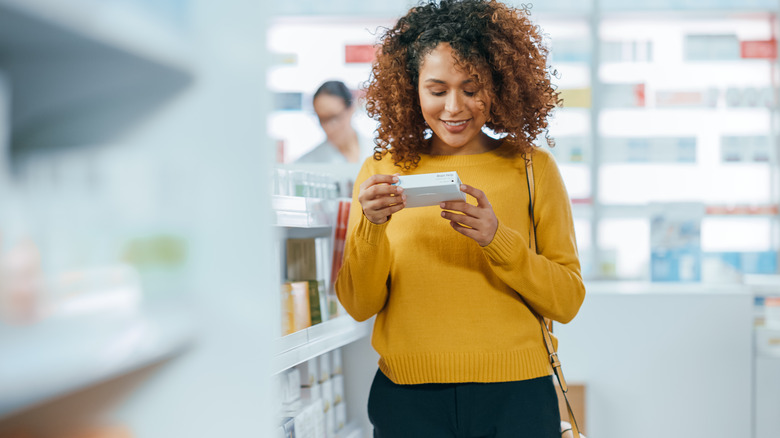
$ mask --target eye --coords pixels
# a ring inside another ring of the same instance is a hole
[[[445,93],[445,91],[441,91],[437,92],[431,91],[431,94],[434,96],[443,96]]]
[[[473,97],[476,93],[477,92],[469,91],[465,91],[464,89],[464,94],[469,97]]]

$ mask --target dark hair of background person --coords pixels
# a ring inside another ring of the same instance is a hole
[[[347,108],[351,107],[353,102],[352,93],[342,81],[325,81],[316,91],[312,99],[316,99],[321,94],[329,95],[342,98]]]
[[[427,138],[431,135],[420,110],[418,80],[422,60],[441,43],[449,43],[454,51],[457,65],[469,74],[491,100],[486,126],[515,145],[515,153],[531,151],[536,138],[543,133],[550,147],[555,143],[547,134],[548,118],[555,107],[560,104],[559,94],[552,85],[547,65],[548,50],[543,44],[540,29],[530,21],[528,7],[513,8],[494,0],[440,0],[414,7],[380,37],[381,47],[372,68],[371,78],[366,84],[365,104],[368,115],[379,122],[374,156],[376,160],[389,151],[396,165],[406,170],[415,167],[428,146]]]

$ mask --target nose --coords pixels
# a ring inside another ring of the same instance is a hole
[[[456,92],[448,93],[445,102],[445,111],[452,115],[456,114],[460,112],[462,107],[461,96]]]

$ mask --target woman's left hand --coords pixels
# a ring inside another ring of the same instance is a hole
[[[489,244],[493,239],[497,230],[498,224],[498,220],[484,192],[468,185],[462,183],[461,191],[473,197],[477,200],[477,207],[462,201],[450,201],[439,204],[443,210],[441,216],[450,221],[451,226],[457,231],[466,236],[475,240],[479,245],[483,247]]]

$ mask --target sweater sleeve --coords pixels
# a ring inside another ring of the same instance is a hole
[[[553,159],[540,153],[535,155],[540,160],[534,160],[535,174],[534,218],[537,225],[538,255],[529,248],[528,236],[503,224],[499,219],[499,225],[493,241],[485,247],[484,251],[493,270],[504,282],[520,294],[534,310],[543,316],[564,323],[571,321],[577,313],[584,299],[585,289],[581,276],[570,201],[558,168]],[[525,208],[519,210],[525,212]]]
[[[347,312],[356,320],[363,321],[378,313],[384,306],[388,297],[387,283],[390,269],[390,250],[386,232],[389,221],[378,225],[371,222],[363,215],[361,205],[358,200],[359,187],[373,172],[369,163],[373,159],[369,157],[364,164],[355,182],[350,211],[343,261],[335,285],[337,296]]]

